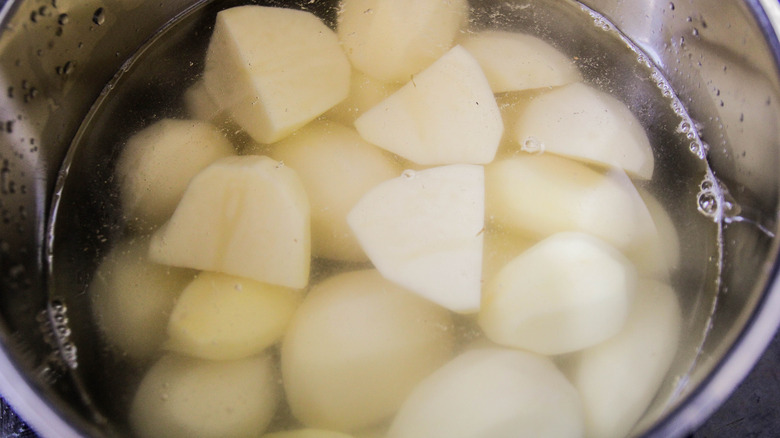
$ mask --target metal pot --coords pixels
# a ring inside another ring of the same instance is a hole
[[[716,183],[729,188],[729,196],[716,199],[722,214],[727,201],[730,213],[712,218],[681,214],[685,264],[701,273],[678,285],[688,316],[684,346],[656,400],[635,431],[648,436],[684,436],[704,421],[742,380],[771,339],[780,322],[780,290],[777,286],[779,157],[780,95],[780,42],[775,31],[780,25],[780,6],[772,0],[710,2],[703,0],[678,0],[663,2],[588,0],[582,2],[616,25],[660,70],[691,117],[701,123],[698,135],[710,145],[707,160],[717,178]],[[95,354],[89,323],[78,310],[83,298],[81,291],[55,290],[52,245],[47,239],[53,201],[64,193],[58,190],[69,169],[61,167],[71,143],[89,111],[118,71],[129,68],[125,63],[156,31],[183,12],[209,1],[183,0],[152,2],[141,0],[8,0],[0,12],[0,218],[0,391],[42,436],[115,436],[122,432],[103,412],[87,381],[90,373],[89,357]],[[74,281],[84,283],[89,270],[67,260],[59,266]],[[65,228],[91,227],[95,224],[78,215],[67,219]],[[703,209],[701,198],[692,197],[692,210]],[[709,223],[716,234],[699,232],[703,222]],[[662,123],[648,114],[643,123]],[[677,127],[665,127],[673,134]]]

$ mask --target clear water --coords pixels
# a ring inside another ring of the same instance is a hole
[[[161,118],[184,118],[182,93],[199,79],[216,12],[222,9],[247,3],[278,5],[282,2],[252,2],[233,0],[203,2],[172,23],[131,58],[108,86],[81,128],[68,155],[58,185],[52,224],[49,231],[52,297],[67,303],[69,330],[66,337],[57,341],[78,348],[70,352],[78,367],[66,366],[75,377],[98,418],[106,417],[119,434],[127,432],[126,414],[136,386],[147,365],[134,363],[113,351],[98,336],[89,312],[86,291],[96,266],[115,242],[127,233],[121,214],[113,167],[125,141],[135,132]],[[656,157],[654,180],[641,184],[665,205],[681,232],[682,265],[672,278],[675,289],[687,292],[679,296],[685,313],[681,351],[667,381],[659,391],[659,407],[674,392],[676,383],[696,359],[713,305],[719,269],[718,222],[723,215],[723,197],[704,160],[707,148],[699,139],[695,124],[688,116],[659,71],[604,18],[573,1],[548,0],[523,2],[490,0],[473,5],[471,28],[475,30],[487,28],[519,31],[539,36],[573,58],[589,83],[618,97],[627,104],[646,128]],[[316,13],[333,27],[336,9],[332,2],[297,0],[293,6]],[[314,262],[312,281],[349,266],[331,262]],[[295,423],[287,409],[281,408],[271,427],[278,428]],[[464,341],[474,336],[474,330],[465,319],[460,326]]]

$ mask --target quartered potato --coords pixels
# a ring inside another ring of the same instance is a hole
[[[132,227],[147,228],[162,224],[171,216],[191,179],[200,171],[218,159],[235,155],[233,147],[220,131],[206,121],[163,119],[138,132],[129,139],[118,160],[116,171],[122,204],[123,213]]]
[[[228,111],[235,122],[260,143],[270,143],[279,140],[320,115],[344,99],[348,95],[351,68],[335,33],[313,14],[293,9],[249,5],[222,10],[218,15],[207,53],[203,78],[206,89],[218,105]]]
[[[381,81],[398,82],[405,82],[435,61],[450,48],[458,32],[467,19],[468,5],[466,0],[341,0],[338,21],[338,35],[351,62],[359,70]]]
[[[386,280],[373,269],[336,275],[313,287],[297,312],[283,341],[281,363],[284,387],[292,414],[306,426],[331,430],[352,431],[372,426],[392,416],[415,385],[449,359],[453,350],[454,331],[451,318],[446,310],[426,301]]]
[[[167,330],[168,338],[165,344],[165,349],[200,358],[219,360],[238,359],[258,354],[281,338],[293,314],[302,300],[299,291],[223,274],[203,272],[182,291],[173,309]]]
[[[450,438],[581,437],[583,432],[582,407],[577,392],[548,358],[521,351],[496,348],[476,348],[462,353],[419,384],[395,417],[387,438]]]
[[[565,85],[581,80],[581,75],[571,60],[548,43],[531,35],[513,32],[488,30],[464,37],[458,42],[477,59],[489,82],[494,93],[499,93]]]
[[[462,46],[456,46],[423,71],[416,75],[399,90],[364,113],[355,122],[355,127],[366,140],[415,163],[423,165],[467,164],[484,164],[493,160],[503,133],[503,121],[489,84],[476,60]]]
[[[141,438],[161,437],[172,438],[220,438],[224,437],[245,438],[260,436],[269,424],[280,400],[280,390],[270,356],[261,356],[232,361],[209,361],[170,354],[163,357],[147,371],[133,399],[130,412],[130,424],[136,435]]]
[[[405,171],[401,176],[380,184],[364,195],[348,215],[347,220],[361,245],[378,271],[386,278],[433,302],[460,313],[474,312],[479,309],[484,219],[484,182],[483,167],[474,165],[449,165],[418,171]]]
[[[275,145],[271,153],[277,159],[296,171],[306,189],[311,206],[312,252],[314,256],[337,260],[366,261],[367,257],[347,223],[347,214],[364,194],[379,184],[401,174],[401,167],[382,150],[362,139],[355,130],[333,122],[315,121]]]
[[[304,186],[293,170],[270,158],[261,156],[240,156],[219,160],[201,172],[193,179],[170,221],[154,234],[150,246],[150,258],[158,263],[224,273],[291,288],[304,288],[308,283],[310,260],[310,217],[309,204]]]
[[[528,350],[547,355],[567,353],[595,345],[618,333],[625,323],[633,300],[636,284],[636,270],[621,253],[600,239],[581,233],[559,233],[541,241],[511,261],[496,274],[485,287],[483,302],[479,315],[479,324],[489,339],[499,344]]]

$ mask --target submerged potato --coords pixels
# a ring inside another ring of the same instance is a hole
[[[118,160],[116,171],[124,215],[132,227],[145,228],[158,226],[170,217],[190,181],[198,172],[219,159],[235,154],[233,147],[220,131],[210,124],[203,121],[164,119],[138,132],[129,139]],[[187,159],[181,160],[184,155]]]
[[[367,257],[347,223],[347,215],[364,194],[379,184],[400,174],[401,170],[398,164],[382,150],[366,142],[352,129],[333,122],[315,121],[275,145],[271,154],[287,166],[295,170],[306,189],[311,206],[312,252],[314,256],[338,260],[357,261],[367,261]]]
[[[238,359],[258,354],[281,338],[294,312],[302,300],[301,294],[295,290],[223,274],[203,272],[185,288],[175,305],[168,326],[168,339],[165,344],[166,349],[192,356],[206,359],[223,360]]]
[[[233,361],[208,361],[167,354],[147,371],[133,399],[130,414],[130,425],[139,438],[163,437],[170,438],[214,438],[231,437],[235,438],[254,437],[260,436],[270,422],[280,398],[280,393],[271,358],[267,356],[254,357]]]
[[[406,401],[393,422],[386,438],[509,438],[522,437],[573,438],[582,436],[582,408],[577,392],[549,359],[526,352],[496,348],[477,348],[464,352],[421,382]]]
[[[283,341],[281,363],[284,387],[293,415],[308,426],[333,430],[352,431],[373,425],[392,416],[415,385],[449,359],[453,348],[453,326],[448,312],[387,281],[377,271],[367,270],[336,275],[313,287],[296,314]]]
[[[106,256],[96,270],[89,286],[88,292],[91,302],[91,309],[98,328],[113,347],[121,354],[136,360],[143,360],[153,355],[164,341],[166,324],[176,299],[194,275],[193,271],[156,264],[147,259],[148,239],[138,238],[123,241],[116,245]]]

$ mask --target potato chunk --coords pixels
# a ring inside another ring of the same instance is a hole
[[[341,0],[338,22],[338,35],[352,63],[356,68],[377,79],[384,81],[404,82],[431,64],[449,49],[459,29],[466,21],[468,10],[467,0]]]
[[[575,387],[579,390],[584,405],[586,437],[599,438],[617,438],[627,436],[631,429],[651,403],[669,368],[677,350],[682,322],[680,307],[674,292],[667,284],[646,279],[640,283],[635,302],[626,324],[620,333],[605,342],[574,355],[573,363],[569,365],[567,374]]]
[[[264,356],[231,361],[208,361],[173,355],[168,355],[161,358],[145,375],[134,397],[130,412],[130,423],[137,436],[141,438],[159,437],[174,438],[258,437],[270,422],[280,398],[280,392],[270,357]]]
[[[502,31],[483,31],[476,34],[467,36],[459,43],[476,58],[486,75],[494,93],[498,93],[564,85],[582,80],[579,71],[571,60],[548,43],[531,35]]]
[[[165,340],[165,328],[176,298],[195,275],[192,271],[157,264],[147,261],[148,239],[140,239],[123,240],[109,252],[94,273],[88,292],[91,302],[91,309],[98,328],[110,344],[122,354],[136,360],[142,360],[151,356]]]
[[[591,234],[603,239],[622,250],[637,242],[657,237],[657,232],[646,206],[628,176],[621,169],[613,169],[604,174],[575,161],[545,153],[541,155],[520,155],[496,162],[486,167],[485,181],[486,187],[486,214],[490,221],[520,233],[541,238],[563,231],[580,231]]]
[[[546,152],[557,154],[609,167],[613,166],[621,168],[636,178],[651,179],[655,163],[652,148],[642,125],[625,104],[608,94],[581,83],[576,83],[541,94],[529,102],[514,126],[507,129],[513,129],[517,144],[536,143]]]
[[[417,383],[449,359],[452,353],[454,328],[448,312],[387,281],[375,270],[366,270],[340,274],[314,286],[294,317],[283,343],[281,361],[283,379],[288,401],[294,415],[307,426],[328,429],[350,431],[374,425],[392,415]]]
[[[376,105],[396,91],[401,87],[401,84],[384,82],[373,78],[358,70],[353,70],[351,75],[350,90],[347,98],[327,112],[325,116],[330,119],[344,124],[348,126],[352,126],[355,120],[366,111]]]
[[[312,247],[313,255],[337,260],[364,261],[369,260],[346,222],[347,214],[364,194],[383,181],[396,177],[401,171],[399,165],[380,149],[364,141],[354,130],[332,122],[315,121],[275,145],[272,155],[297,172],[305,186],[311,205]]]
[[[479,309],[484,217],[484,176],[482,167],[474,165],[450,165],[418,171],[405,171],[401,176],[378,185],[364,196],[348,215],[347,220],[362,246],[375,266],[384,277],[436,303],[456,312],[473,312]]]
[[[492,161],[503,133],[503,121],[489,84],[476,60],[462,47],[456,46],[419,74],[399,90],[366,112],[355,121],[355,126],[360,134],[368,141],[421,165],[466,164],[483,164]]]
[[[388,434],[387,438],[449,438],[580,437],[582,433],[582,409],[577,392],[549,359],[526,352],[491,348],[478,348],[466,351],[420,383],[398,413]]]
[[[185,288],[173,309],[168,327],[168,339],[165,345],[166,349],[200,358],[220,360],[239,359],[260,353],[281,338],[292,316],[303,298],[298,291],[223,274],[203,272]]]
[[[304,288],[308,282],[310,259],[310,218],[309,205],[305,189],[294,171],[271,158],[259,156],[241,156],[222,159],[205,169],[193,179],[170,221],[154,234],[150,246],[150,258],[159,263],[224,273],[293,288]]]
[[[583,233],[561,233],[546,239],[527,250],[506,265],[487,285],[478,322],[488,338],[499,344],[528,350],[549,355],[573,352],[597,344],[616,334],[625,322],[635,293],[636,275],[634,268],[618,251],[601,240]]]
[[[160,225],[170,217],[190,181],[197,173],[216,160],[235,154],[232,144],[213,126],[203,121],[164,119],[138,132],[129,139],[118,160],[116,171],[118,179],[123,211],[130,225],[143,228]],[[184,155],[187,159],[181,160]]]
[[[347,96],[350,82],[350,65],[339,44],[337,36],[313,14],[293,9],[250,5],[231,8],[219,12],[206,56],[204,78],[206,89],[219,106],[228,110],[234,120],[258,142],[269,143],[279,140],[331,108]]]

